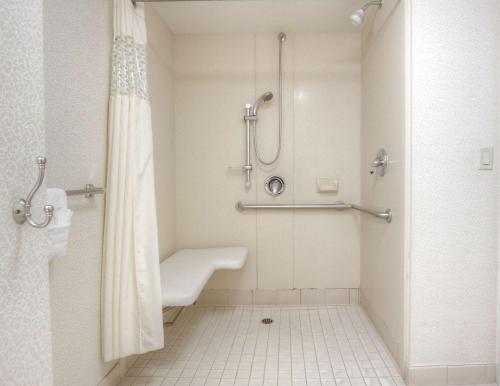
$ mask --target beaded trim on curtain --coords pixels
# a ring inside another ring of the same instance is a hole
[[[125,95],[136,94],[140,99],[149,100],[147,80],[145,47],[141,44],[136,43],[132,37],[128,36],[117,36],[114,38],[112,58],[112,72],[111,95]]]

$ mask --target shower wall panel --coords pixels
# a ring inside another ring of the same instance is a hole
[[[289,34],[284,45],[284,122],[282,155],[278,163],[271,167],[257,167],[253,156],[252,188],[245,192],[243,172],[228,167],[241,167],[244,161],[245,133],[243,118],[245,103],[251,103],[265,91],[272,91],[276,97],[259,110],[258,133],[259,145],[265,158],[271,158],[277,146],[278,100],[278,40],[276,34],[176,35],[175,40],[175,97],[177,213],[177,248],[242,245],[250,249],[250,258],[242,271],[216,272],[208,288],[230,289],[359,288],[360,234],[359,214],[353,212],[311,211],[264,211],[239,213],[234,206],[237,201],[268,203],[323,203],[337,201],[360,202],[360,34]],[[277,198],[270,197],[264,190],[264,179],[271,175],[281,175],[288,184],[283,195]],[[338,177],[341,190],[337,193],[317,193],[316,177]]]
[[[405,155],[404,151],[405,139],[405,107],[404,18],[403,3],[396,0],[390,0],[365,25],[363,35],[361,161],[361,201],[364,206],[383,209],[390,207],[393,211],[393,222],[389,225],[367,216],[362,216],[361,271],[361,302],[397,361],[402,365],[404,333],[403,322],[404,299],[403,295],[404,273],[404,213]],[[369,166],[381,147],[387,151],[390,161],[386,175],[382,177],[369,174]]]

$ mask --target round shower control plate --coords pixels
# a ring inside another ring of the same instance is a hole
[[[284,180],[282,177],[278,176],[271,176],[266,179],[264,186],[265,186],[265,188],[266,192],[272,196],[277,196],[281,194],[282,194],[285,189],[286,185]]]

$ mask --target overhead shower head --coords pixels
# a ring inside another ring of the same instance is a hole
[[[359,26],[362,24],[363,24],[365,16],[365,11],[362,9],[358,9],[351,14],[350,18],[351,24],[355,26]]]
[[[269,91],[261,95],[254,104],[253,107],[252,111],[252,115],[257,115],[257,111],[259,107],[262,102],[267,102],[273,99],[273,93]]]
[[[378,6],[379,8],[383,6],[383,0],[375,0],[367,3],[361,8],[353,12],[350,17],[351,23],[351,24],[355,26],[359,26],[363,24],[365,19],[366,10],[371,6]]]

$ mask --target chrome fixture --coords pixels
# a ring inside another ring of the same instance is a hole
[[[13,211],[13,217],[15,222],[19,224],[24,224],[26,221],[30,225],[36,228],[44,228],[49,224],[53,216],[54,208],[52,205],[44,205],[45,219],[40,223],[35,222],[32,218],[31,207],[33,198],[41,186],[44,180],[46,165],[46,157],[37,157],[36,161],[38,166],[38,177],[34,186],[31,190],[26,199],[20,199],[14,204]]]
[[[266,179],[264,186],[265,186],[265,188],[266,192],[272,196],[277,196],[281,194],[282,194],[285,189],[286,185],[284,180],[282,177],[278,176],[271,176]]]
[[[201,1],[199,0],[131,0],[131,1],[134,6],[138,3],[143,3],[160,2],[180,2]],[[200,0],[203,1],[213,1],[211,0]]]
[[[92,184],[86,184],[84,188],[85,189],[75,190],[66,190],[66,193],[68,196],[73,195],[84,195],[86,199],[87,198],[91,198],[92,197],[96,194],[102,194],[106,193],[104,188],[96,187]]]
[[[391,209],[386,209],[385,211],[381,212],[370,209],[354,204],[350,204],[339,201],[332,204],[246,204],[242,202],[237,202],[236,207],[238,210],[242,211],[250,209],[316,209],[329,209],[338,210],[353,209],[376,217],[384,220],[389,223],[392,221],[392,213]]]
[[[389,160],[388,157],[387,153],[384,149],[380,149],[377,154],[375,159],[372,162],[370,170],[370,174],[374,175],[376,171],[379,176],[384,176],[386,172],[388,165]]]
[[[251,113],[251,117],[255,120],[257,119],[257,113],[260,106],[262,102],[268,102],[272,100],[273,98],[273,93],[269,91],[263,94],[257,99],[252,107]]]
[[[278,135],[278,147],[275,157],[270,161],[265,161],[261,156],[258,149],[257,132],[257,125],[258,111],[262,103],[271,101],[274,96],[271,91],[267,91],[258,98],[253,105],[248,102],[245,106],[245,112],[244,119],[246,126],[246,149],[245,164],[242,168],[246,175],[245,187],[247,190],[251,188],[251,173],[253,169],[251,162],[251,131],[253,130],[254,149],[256,158],[262,165],[272,165],[278,160],[281,152],[282,142],[283,105],[282,97],[283,91],[282,60],[283,48],[283,44],[286,40],[286,34],[282,32],[278,34],[279,46],[279,83],[278,88],[279,110]]]
[[[273,96],[273,92],[266,92],[258,98],[253,105],[248,103],[245,106],[245,112],[244,119],[246,126],[246,155],[245,160],[246,162],[243,168],[246,174],[245,187],[247,190],[251,188],[251,173],[253,169],[253,165],[251,163],[251,132],[253,127],[254,133],[254,144],[256,145],[255,139],[256,123],[258,110],[262,102],[268,102],[272,100]]]
[[[351,23],[351,24],[355,26],[359,26],[363,24],[365,19],[366,10],[370,7],[373,6],[377,6],[380,8],[384,5],[384,1],[382,0],[373,0],[375,1],[370,1],[367,3],[361,8],[353,12],[350,17]]]
[[[242,168],[246,174],[245,189],[249,190],[251,187],[251,173],[253,169],[251,162],[251,121],[254,121],[256,119],[255,115],[252,115],[252,105],[248,103],[245,106],[245,112],[244,119],[246,126],[246,145],[245,164]]]
[[[142,3],[159,2],[171,2],[188,1],[200,1],[198,0],[131,0],[131,1],[134,6],[138,3]],[[212,1],[210,0],[203,0],[206,1]]]

